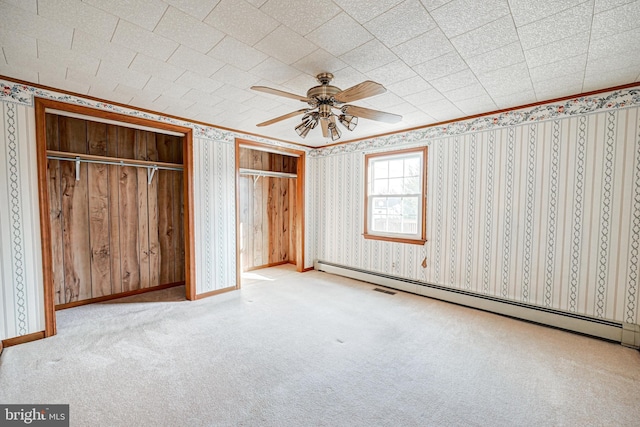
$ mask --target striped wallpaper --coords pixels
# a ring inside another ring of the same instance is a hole
[[[638,323],[638,254],[640,237],[640,108],[632,107],[493,129],[426,140],[421,144],[429,146],[427,212],[427,244],[421,246],[363,239],[364,153],[353,151],[314,158],[314,210],[319,213],[315,238],[317,259],[544,307],[629,323]],[[426,256],[427,268],[420,266]]]

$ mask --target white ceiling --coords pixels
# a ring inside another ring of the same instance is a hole
[[[304,95],[309,87],[316,85],[315,74],[329,71],[336,76],[332,83],[343,89],[369,79],[386,86],[388,92],[352,104],[403,115],[402,122],[392,125],[362,119],[354,132],[343,129],[341,142],[485,112],[640,81],[640,1],[615,0],[135,0],[0,0],[0,75],[243,131],[317,147],[327,144],[318,126],[303,140],[294,132],[299,116],[268,127],[257,128],[255,124],[306,106],[301,102],[251,91],[251,85],[264,85]]]

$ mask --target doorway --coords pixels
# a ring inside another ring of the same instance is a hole
[[[242,283],[242,273],[259,269],[285,264],[293,264],[298,272],[304,271],[304,179],[305,153],[301,151],[261,144],[250,141],[236,140],[237,206],[237,241],[238,283]]]

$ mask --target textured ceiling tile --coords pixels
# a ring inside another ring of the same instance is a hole
[[[403,0],[381,0],[373,1],[367,0],[334,0],[341,8],[360,23],[365,23],[377,16],[390,9],[401,2]]]
[[[397,60],[390,63],[369,71],[365,74],[371,79],[386,86],[404,80],[408,79],[417,75],[414,71],[401,60]]]
[[[471,115],[480,114],[496,110],[498,109],[495,103],[492,98],[485,94],[485,95],[480,96],[459,101],[456,102],[456,106],[466,115]]]
[[[38,83],[38,73],[36,70],[13,66],[6,64],[4,57],[0,62],[0,75],[25,81],[34,83]]]
[[[434,118],[430,116],[426,113],[420,110],[416,110],[416,111],[409,113],[403,115],[403,122],[409,123],[411,127],[416,126],[423,126],[437,122]]]
[[[564,75],[541,81],[534,82],[534,87],[538,100],[548,100],[554,98],[581,93],[585,73],[579,72],[576,73]]]
[[[605,74],[600,73],[594,74],[589,74],[585,76],[583,88],[583,92],[612,87],[635,82],[638,78],[640,73],[637,67],[628,67],[611,71]]]
[[[181,98],[189,101],[193,101],[197,103],[201,106],[205,106],[209,107],[217,105],[225,100],[221,97],[194,89],[192,89],[181,97]]]
[[[632,3],[628,3],[619,7],[602,12],[594,15],[592,27],[592,38],[593,40],[613,35],[617,33],[624,32],[640,26],[640,2],[637,1]]]
[[[284,26],[280,26],[275,30],[253,46],[257,49],[287,64],[291,64],[305,57],[317,49],[316,45],[301,36],[292,30]]]
[[[630,50],[623,53],[596,59],[589,57],[586,66],[586,74],[590,75],[599,74],[605,74],[623,68],[637,67],[640,74],[640,46],[636,46],[636,50]]]
[[[552,63],[546,64],[542,66],[528,69],[533,83],[537,82],[577,73],[583,73],[584,71],[587,59],[587,55],[583,54]]]
[[[50,87],[57,88],[76,93],[82,94],[86,94],[89,92],[90,86],[87,84],[71,81],[64,78],[64,74],[62,77],[56,72],[49,72],[46,70],[42,70],[44,71],[38,72],[39,76],[38,83],[45,85]]]
[[[207,55],[212,57],[220,61],[226,62],[239,68],[246,71],[254,67],[267,59],[267,55],[243,43],[232,37],[227,36],[210,51]]]
[[[459,118],[464,116],[463,112],[447,99],[441,99],[423,105],[419,108],[423,111],[438,121],[444,121]]]
[[[270,98],[259,94],[243,102],[246,106],[260,110],[264,110],[266,115],[270,117],[271,113],[267,110],[274,108],[280,107],[282,104],[275,99]],[[269,119],[267,117],[265,120]]]
[[[247,91],[242,90],[230,85],[224,85],[215,91],[214,90],[213,94],[222,98],[240,103],[249,99],[256,95]]]
[[[137,25],[150,31],[153,30],[161,18],[168,6],[167,4],[160,0],[82,0],[85,2]]]
[[[482,1],[472,0],[454,0],[432,11],[431,15],[445,34],[451,38],[467,32],[485,25],[499,18],[509,14],[509,8],[507,0],[486,0]]]
[[[204,22],[222,31],[251,46],[252,46],[271,32],[280,24],[277,21],[253,6],[243,0],[222,0],[205,19]]]
[[[93,85],[90,89],[88,94],[91,96],[104,99],[107,99],[111,101],[120,103],[125,104],[129,104],[129,103],[133,97],[132,95],[115,92],[99,85]]]
[[[374,108],[383,110],[386,109],[392,109],[394,106],[399,105],[404,103],[403,99],[397,95],[391,92],[387,92],[380,95],[366,99],[366,102]],[[360,105],[362,102],[357,100],[356,104]]]
[[[56,44],[65,48],[70,48],[73,34],[72,28],[54,21],[46,19],[17,7],[1,2],[0,3],[0,27],[7,31],[12,31],[24,34],[38,39],[47,40],[48,42]]]
[[[451,1],[452,0],[421,0],[421,2],[429,12],[430,12],[442,6]]]
[[[118,21],[118,17],[86,4],[78,0],[39,0],[38,5],[38,15],[90,33],[95,36],[103,39],[110,40],[114,32]]]
[[[163,94],[155,102],[159,103],[163,103],[168,106],[162,110],[163,112],[174,115],[179,116],[183,114],[184,110],[188,108],[194,104],[194,102],[190,100],[174,98]]]
[[[420,64],[448,53],[452,52],[454,48],[441,30],[437,28],[391,49],[410,66]]]
[[[520,0],[509,0],[510,9],[517,28],[558,13],[575,6],[580,3],[584,2],[584,0],[548,0],[542,1]]]
[[[102,77],[98,77],[93,74],[87,74],[83,72],[73,69],[75,68],[68,67],[66,77],[68,80],[89,85],[91,86],[95,85],[99,85],[109,89],[114,90],[119,83],[114,79],[110,79]]]
[[[567,38],[590,30],[592,20],[593,0],[591,0],[546,18],[518,28],[518,33],[524,50],[532,49],[539,46],[554,42],[561,38]]]
[[[344,90],[362,82],[363,81],[367,80],[366,75],[353,68],[349,66],[345,68],[334,74],[334,79],[332,82],[332,84],[341,88]]]
[[[536,48],[523,51],[529,67],[536,67],[556,61],[560,58],[563,58],[587,53],[589,45],[590,36],[590,32],[584,32],[568,38],[559,40]]]
[[[636,28],[623,33],[618,33],[608,37],[595,40],[591,40],[589,47],[589,60],[598,60],[613,55],[622,54],[629,51],[634,51],[640,43],[640,29]]]
[[[113,42],[145,54],[165,61],[178,48],[178,43],[146,30],[128,22],[121,20],[119,23],[113,38]]]
[[[254,75],[244,71],[240,70],[233,66],[227,64],[211,76],[211,79],[243,89],[247,89],[259,81],[260,79]]]
[[[365,73],[380,66],[385,65],[398,59],[397,56],[379,41],[374,39],[340,56],[341,59],[359,71]]]
[[[346,63],[323,49],[319,48],[310,54],[291,65],[304,72],[314,76],[322,72],[330,72],[334,73],[348,66]]]
[[[475,75],[468,69],[466,69],[437,79],[429,81],[433,87],[441,92],[446,92],[469,86],[477,83],[478,81]]]
[[[387,85],[386,88],[397,95],[402,97],[418,92],[432,88],[432,86],[428,83],[420,76],[416,76],[411,78],[395,83]]]
[[[287,91],[304,96],[306,96],[307,90],[311,87],[319,84],[314,76],[304,73],[302,73],[290,80],[284,83],[283,87],[287,88]]]
[[[89,74],[94,74],[97,72],[100,61],[95,57],[91,57],[82,53],[62,48],[56,45],[40,40],[38,40],[38,57],[45,61],[58,64],[64,67],[69,66]]]
[[[178,9],[196,18],[201,21],[204,20],[217,4],[220,0],[164,0],[165,2]]]
[[[435,89],[428,89],[423,91],[412,94],[404,97],[404,99],[417,107],[420,107],[426,104],[436,101],[444,99],[444,96],[440,92]]]
[[[463,70],[467,68],[467,64],[465,63],[457,52],[454,51],[439,57],[415,66],[413,68],[414,71],[427,80],[434,80]]]
[[[515,64],[523,62],[525,58],[519,42],[516,42],[482,54],[467,59],[466,61],[469,66],[475,73],[480,74],[489,72]]]
[[[521,62],[501,69],[478,75],[478,78],[487,91],[492,97],[497,96],[502,96],[520,91],[524,92],[532,89],[532,86],[528,68],[525,62]]]
[[[341,13],[329,21],[307,35],[306,38],[332,54],[338,56],[363,44],[372,39],[373,37],[369,32],[345,13]]]
[[[38,10],[38,0],[2,0],[7,3],[31,13],[36,14]]]
[[[636,1],[637,0],[595,0],[594,12],[595,14],[611,9]]]
[[[101,63],[96,76],[100,79],[105,79],[108,81],[115,81],[141,90],[150,79],[150,75],[102,61]]]
[[[537,102],[538,100],[535,93],[532,88],[525,91],[517,93],[513,93],[505,95],[495,96],[491,96],[499,109],[518,107],[520,106]]]
[[[171,64],[175,65],[205,76],[210,76],[225,65],[224,62],[203,54],[187,47],[181,45],[172,55],[167,62]]]
[[[177,9],[169,7],[153,32],[203,53],[207,53],[224,37],[224,33]]]
[[[6,30],[5,28],[0,28],[0,47],[4,47],[21,51],[26,55],[36,57],[37,55],[37,42],[36,38],[24,34]]]
[[[375,18],[364,25],[373,35],[387,46],[392,47],[407,41],[436,27],[436,25],[434,21],[422,5],[418,0],[407,0],[385,13]]]
[[[91,34],[76,30],[73,35],[72,50],[81,53],[92,56],[119,66],[128,67],[137,53],[127,48],[100,38],[95,37]]]
[[[332,2],[326,1],[320,3],[315,0],[297,0],[293,2],[289,0],[270,0],[260,7],[261,10],[299,34],[305,35],[317,28],[341,12],[341,9]]]
[[[282,84],[300,74],[300,71],[273,58],[269,58],[257,66],[251,69],[249,72],[262,79],[265,79],[278,84]]]
[[[177,84],[209,93],[212,93],[223,85],[223,84],[189,71],[187,71],[175,81]]]
[[[153,93],[162,94],[175,98],[179,98],[188,92],[191,88],[177,83],[175,83],[152,76],[142,90]]]
[[[453,45],[463,58],[469,58],[518,41],[518,35],[512,21],[511,16],[505,16],[481,27],[451,39]]]
[[[474,84],[450,91],[443,92],[443,96],[445,97],[457,105],[458,101],[462,101],[467,99],[480,97],[483,96],[489,96],[483,86],[479,83]]]
[[[155,58],[152,58],[142,54],[138,54],[129,67],[131,69],[143,73],[171,81],[174,81],[185,72],[184,68],[161,61]]]

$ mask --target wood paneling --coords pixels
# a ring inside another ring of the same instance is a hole
[[[160,170],[156,172],[152,181],[148,183],[147,169],[137,167],[81,163],[80,180],[76,182],[75,161],[47,160],[47,185],[51,201],[49,212],[55,305],[61,307],[178,282],[184,282],[186,273],[183,195],[184,187],[183,172]],[[174,163],[183,158],[181,138],[145,131],[46,114],[47,147],[54,151],[123,158],[135,161],[162,160]]]

